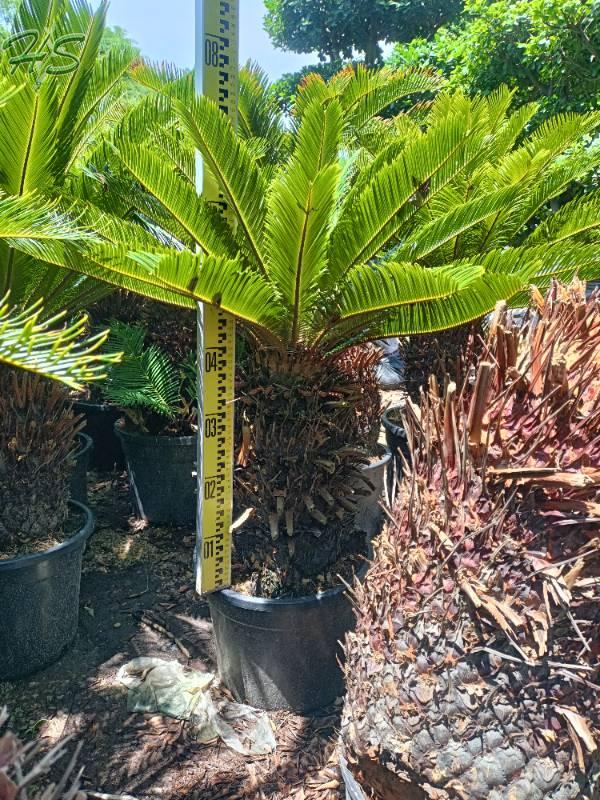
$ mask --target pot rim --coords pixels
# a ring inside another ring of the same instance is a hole
[[[392,452],[390,448],[385,445],[380,443],[379,446],[382,452],[381,458],[369,464],[365,464],[361,465],[361,470],[368,471],[375,470],[384,466],[388,464],[391,460],[392,456]]]
[[[118,421],[114,425],[115,434],[123,440],[128,440],[169,447],[195,445],[198,439],[197,435],[179,436],[170,436],[160,435],[156,436],[139,432],[124,430]]]
[[[101,413],[112,411],[119,411],[118,405],[107,402],[101,402],[97,403],[92,401],[73,399],[72,404],[75,409],[79,407],[83,410],[90,409],[98,411]]]
[[[67,553],[75,549],[85,542],[92,535],[95,524],[95,516],[89,507],[77,501],[71,499],[67,502],[85,515],[85,519],[83,525],[75,535],[63,542],[39,553],[27,554],[9,559],[5,560],[0,560],[0,573],[14,571],[21,569],[26,569],[35,563],[59,555]]]
[[[382,420],[384,428],[397,435],[401,432],[404,432],[404,428],[400,425],[389,418],[389,414],[394,411],[404,410],[406,404],[404,403],[395,404],[386,409],[382,416]]]
[[[339,760],[340,770],[349,799],[351,797],[356,798],[360,797],[366,800],[366,796],[362,788],[350,770],[347,760],[344,754],[341,752]]]
[[[347,586],[343,584],[315,594],[294,598],[263,598],[246,595],[229,588],[220,590],[208,595],[209,601],[218,597],[229,605],[249,611],[266,612],[280,608],[289,608],[294,606],[303,607],[317,607],[327,600],[338,596],[347,590]],[[369,552],[365,562],[355,573],[355,577],[363,579],[368,571],[373,555],[373,550],[369,543]]]
[[[93,439],[87,434],[83,432],[79,432],[75,437],[80,440],[81,446],[75,453],[75,458],[78,459],[88,452],[92,451],[94,444]]]

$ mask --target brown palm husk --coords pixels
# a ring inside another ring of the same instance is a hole
[[[342,736],[354,770],[373,797],[569,800],[597,797],[600,672],[600,312],[598,294],[585,301],[585,287],[577,281],[567,288],[555,283],[545,300],[534,290],[534,307],[524,327],[519,330],[504,307],[497,308],[483,356],[462,388],[432,381],[419,406],[408,402],[406,423],[412,454],[394,511],[364,585],[357,587],[358,625],[347,641],[347,695]]]
[[[56,382],[22,371],[0,365],[0,557],[15,548],[17,553],[36,549],[36,539],[60,538],[69,513],[70,480],[77,446],[76,434],[84,427],[83,417],[74,414],[65,388]]]
[[[358,548],[364,552],[364,535],[355,539],[353,521],[359,498],[373,491],[361,468],[368,463],[377,442],[381,403],[376,374],[378,354],[362,348],[353,348],[333,358],[318,351],[275,352],[266,350],[254,352],[241,377],[236,407],[238,439],[235,500],[240,510],[254,508],[251,526],[256,536],[249,546],[256,561],[269,562],[277,575],[275,582],[293,585],[296,579],[319,575],[347,551]]]

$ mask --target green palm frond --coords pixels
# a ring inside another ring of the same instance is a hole
[[[74,199],[80,190],[89,199],[85,182],[79,171],[91,154],[91,148],[113,128],[121,111],[122,82],[134,54],[126,47],[101,54],[100,47],[105,27],[107,3],[103,0],[94,11],[89,3],[82,0],[23,0],[13,22],[13,34],[34,30],[40,33],[39,43],[55,42],[68,35],[79,36],[78,42],[65,43],[66,50],[78,58],[74,69],[61,71],[52,47],[43,47],[46,57],[33,65],[24,64],[14,71],[7,58],[0,59],[0,101],[6,101],[0,119],[0,192],[12,197],[42,194],[52,203],[65,196]],[[61,243],[53,244],[39,229],[35,238],[29,237],[23,242],[4,233],[0,242],[0,292],[10,290],[13,303],[30,306],[37,298],[44,297],[44,313],[51,314],[58,308],[79,309],[110,291],[108,285],[55,268],[62,250],[76,248],[76,238],[85,242],[90,236],[80,231],[70,245],[63,234]],[[55,223],[61,222],[57,208]]]
[[[458,238],[468,230],[510,207],[517,200],[519,193],[518,187],[508,187],[508,188],[479,197],[453,208],[445,214],[436,217],[432,222],[420,226],[415,234],[408,239],[395,253],[395,257],[402,259],[421,261],[449,242],[458,242]],[[455,246],[455,257],[458,253]]]
[[[351,79],[347,81],[342,80],[339,97],[347,126],[351,130],[359,130],[368,122],[379,115],[393,104],[407,97],[429,92],[438,91],[446,81],[441,75],[430,70],[415,69],[395,70],[390,68],[376,69],[368,69],[360,64],[351,73]],[[329,84],[336,93],[336,77]]]
[[[479,319],[494,309],[498,301],[512,298],[524,288],[524,279],[522,275],[505,276],[484,274],[468,283],[467,286],[442,297],[425,296],[397,305],[394,309],[369,316],[361,317],[359,323],[355,320],[337,325],[324,339],[324,343],[333,349],[345,346],[348,341],[358,343],[393,337],[437,332]]]
[[[239,74],[240,86],[238,108],[238,130],[240,137],[246,140],[256,140],[264,146],[265,160],[269,163],[278,164],[282,163],[289,153],[290,137],[282,123],[280,111],[276,98],[271,91],[266,73],[256,64],[249,63],[241,69]]]
[[[296,104],[293,110],[296,117],[300,119],[306,110],[314,103],[325,105],[333,99],[338,99],[343,109],[347,132],[351,137],[361,130],[363,126],[393,104],[409,96],[439,90],[445,82],[442,76],[430,70],[415,69],[397,70],[388,68],[378,69],[369,69],[360,64],[355,67],[349,66],[343,69],[327,83],[318,74],[310,75],[299,88]]]
[[[230,229],[222,218],[218,209],[198,197],[195,187],[186,181],[173,179],[172,165],[151,148],[144,148],[143,153],[124,142],[119,149],[119,156],[125,166],[145,190],[158,200],[183,231],[207,255],[217,254],[235,257],[236,245]]]
[[[193,84],[193,75],[191,71],[182,69],[167,63],[156,63],[143,59],[138,59],[130,69],[130,75],[138,83],[148,89],[161,94],[180,96],[183,91],[187,92],[187,97],[191,97],[194,91]]]
[[[177,371],[166,354],[156,345],[145,346],[146,331],[142,328],[115,321],[111,323],[109,344],[123,352],[122,361],[111,368],[108,379],[103,387],[103,393],[107,399],[126,409],[140,409],[152,412],[170,419],[175,418],[180,404],[180,381]]]
[[[336,320],[343,324],[350,320],[412,304],[449,298],[454,294],[467,288],[484,273],[484,268],[467,263],[459,263],[439,268],[426,268],[410,262],[403,263],[393,261],[382,264],[357,268],[349,274],[336,311]]]
[[[298,141],[290,164],[274,181],[270,192],[266,242],[268,274],[291,312],[291,340],[294,344],[298,339],[304,306],[309,303],[318,279],[325,268],[332,213],[335,207],[339,177],[339,168],[336,162],[342,127],[341,107],[335,101],[322,113],[320,107],[315,105],[304,114],[298,135]]]
[[[596,115],[565,116],[531,133],[528,128],[534,107],[510,112],[511,92],[503,88],[485,98],[444,91],[414,114],[385,121],[375,115],[402,91],[424,91],[436,77],[385,72],[376,75],[349,67],[328,84],[314,75],[303,85],[286,138],[286,159],[270,158],[264,143],[280,129],[272,107],[258,108],[266,89],[259,75],[250,75],[239,135],[217,105],[206,98],[182,100],[185,91],[169,95],[176,81],[154,79],[156,97],[145,101],[117,131],[107,153],[161,212],[162,243],[149,236],[137,237],[126,223],[108,224],[95,212],[81,212],[78,223],[102,235],[103,243],[91,242],[76,259],[68,243],[61,243],[55,263],[101,281],[171,303],[192,307],[197,301],[213,304],[238,318],[260,343],[284,350],[318,345],[328,351],[373,338],[437,331],[471,321],[492,310],[499,299],[518,300],[532,282],[547,283],[552,276],[598,277],[600,270],[596,244],[600,208],[595,194],[555,210],[566,188],[587,175],[598,162],[598,150],[583,141],[597,123]],[[211,212],[196,195],[190,173],[190,147],[199,149],[207,175],[223,194],[229,209],[224,218]],[[156,126],[164,128],[164,137],[147,137]],[[130,130],[129,143],[118,139]]]
[[[85,316],[70,325],[57,327],[64,318],[64,313],[49,319],[42,319],[41,302],[24,311],[11,308],[7,296],[0,300],[0,363],[37,374],[63,383],[79,391],[85,384],[103,379],[111,365],[117,364],[121,357],[119,353],[107,354],[98,352],[108,338],[108,331],[86,338],[87,320]]]
[[[540,243],[545,240],[557,244],[576,237],[588,238],[593,236],[596,240],[600,226],[600,196],[594,194],[576,198],[567,203],[534,231],[529,238],[529,243]]]
[[[97,237],[76,224],[71,216],[61,211],[58,202],[44,200],[35,195],[0,196],[0,239],[7,240],[12,243],[21,240],[36,240],[32,247],[39,245],[41,249],[44,242],[60,241],[83,245],[87,242],[98,241]]]
[[[266,274],[264,240],[265,199],[267,187],[262,174],[246,143],[237,136],[229,119],[221,112],[213,101],[204,97],[199,97],[187,108],[179,102],[175,104],[185,131],[204,159],[205,166],[216,179],[231,209],[244,236],[250,254],[258,269]]]
[[[600,249],[597,245],[575,242],[558,243],[548,242],[549,243],[492,250],[481,257],[481,263],[489,274],[494,275],[526,274],[528,283],[537,285],[542,291],[548,288],[553,277],[567,283],[577,276],[584,280],[595,280],[600,276]]]
[[[485,154],[484,133],[471,129],[469,119],[461,116],[449,116],[438,125],[430,129],[427,134],[402,150],[398,157],[383,167],[357,196],[351,193],[345,203],[332,239],[332,272],[336,280],[341,279],[348,270],[372,259],[383,249],[391,245],[412,216],[463,171],[476,161],[480,161]]]

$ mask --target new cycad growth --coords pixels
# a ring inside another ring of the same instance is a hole
[[[141,432],[149,433],[188,434],[196,431],[197,402],[195,355],[191,352],[183,363],[176,365],[158,345],[147,343],[147,332],[145,328],[113,320],[110,325],[109,346],[123,352],[122,361],[111,369],[106,383],[102,387],[105,398],[121,407],[125,413],[128,423]]]

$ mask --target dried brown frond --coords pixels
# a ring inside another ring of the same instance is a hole
[[[86,794],[80,790],[80,781],[83,770],[77,768],[77,760],[81,746],[76,747],[58,782],[50,782],[47,777],[52,768],[67,755],[66,742],[60,743],[45,755],[41,754],[39,744],[25,745],[6,728],[8,717],[6,710],[0,709],[0,799],[5,800],[86,800]]]

